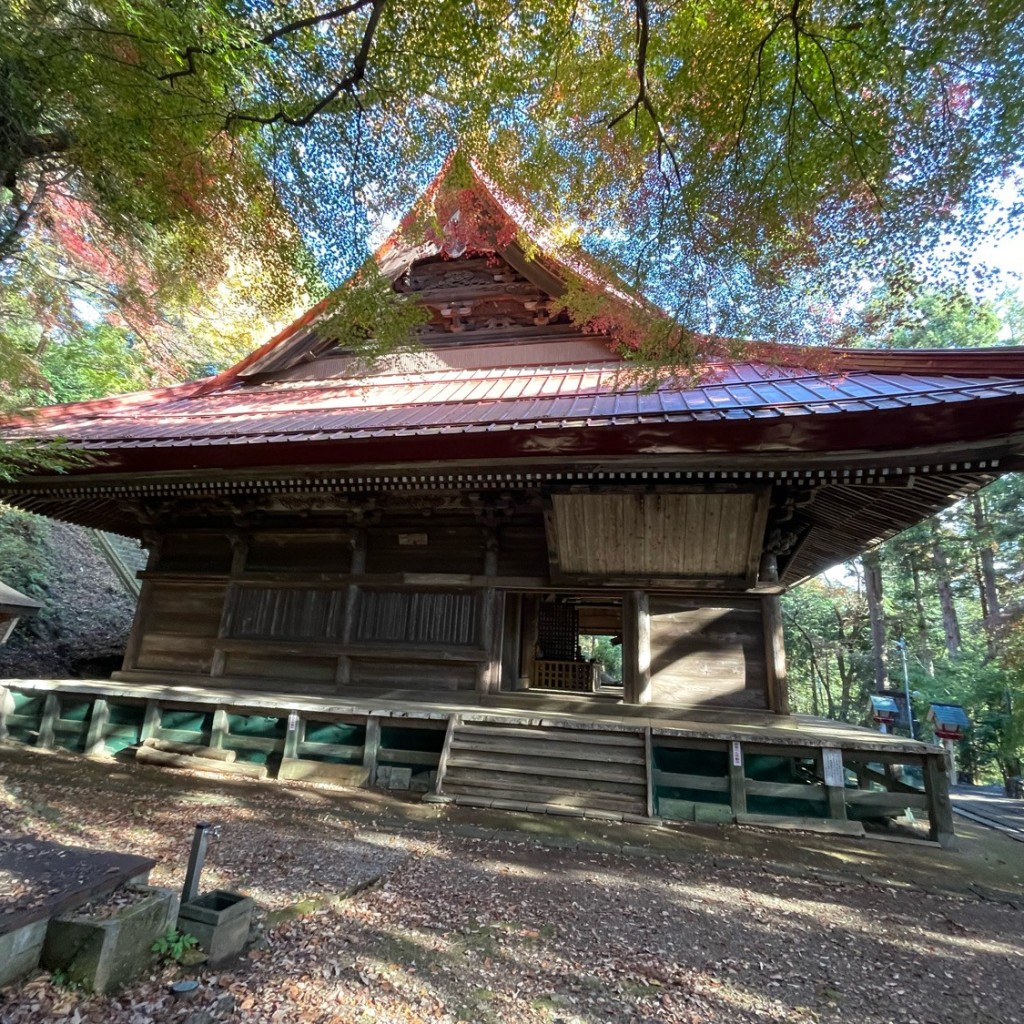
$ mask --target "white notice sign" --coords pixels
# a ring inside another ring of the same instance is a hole
[[[738,741],[732,741],[731,746],[731,751],[732,765],[735,767],[743,767],[743,757],[741,743]]]
[[[822,748],[822,763],[824,779],[824,784],[828,787],[844,787],[846,782],[843,768],[842,751],[838,748]]]

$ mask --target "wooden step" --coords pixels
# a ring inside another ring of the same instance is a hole
[[[625,732],[485,722],[453,720],[446,745],[445,764],[439,780],[439,792],[444,795],[488,802],[494,800],[522,805],[563,806],[577,810],[642,815],[647,811],[647,773],[645,735],[641,732]]]
[[[449,755],[448,771],[458,768],[478,769],[571,779],[597,780],[613,782],[635,782],[646,786],[646,774],[642,765],[606,761],[584,766],[578,762],[568,765],[554,756],[536,757],[531,756],[498,760],[478,754],[457,750],[453,747]]]
[[[538,789],[518,787],[504,789],[498,786],[483,787],[476,784],[469,785],[459,782],[445,783],[445,794],[458,797],[462,795],[484,799],[501,799],[521,802],[613,811],[623,813],[644,814],[644,800],[600,794],[563,793],[545,788]]]
[[[628,747],[643,746],[643,735],[639,732],[618,732],[551,726],[505,726],[498,723],[487,723],[474,722],[459,724],[456,735],[498,735],[509,738],[550,740],[557,742],[584,742]]]
[[[459,769],[445,775],[445,788],[454,783],[491,788],[519,789],[536,793],[548,792],[569,794],[620,797],[634,800],[646,795],[645,783],[603,783],[596,781],[582,780],[549,779],[542,777],[534,777],[498,772]]]
[[[596,761],[643,766],[645,762],[643,742],[638,739],[634,749],[624,747],[610,749],[604,745],[589,746],[585,744],[569,743],[559,744],[554,741],[538,737],[534,739],[507,739],[502,736],[463,736],[458,729],[452,737],[451,750],[547,757],[584,761]]]

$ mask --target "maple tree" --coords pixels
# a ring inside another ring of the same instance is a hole
[[[364,262],[371,226],[409,206],[445,155],[460,145],[490,175],[535,205],[567,251],[582,242],[687,329],[681,361],[699,358],[716,334],[786,341],[841,340],[851,334],[864,280],[883,281],[896,304],[938,260],[958,282],[970,242],[992,226],[993,187],[1014,174],[1022,156],[1024,15],[1014,0],[923,2],[765,0],[505,2],[411,4],[394,0],[252,2],[99,0],[84,6],[13,0],[0,13],[0,286],[32,297],[44,320],[66,317],[83,289],[138,334],[153,335],[158,311],[197,309],[210,285],[244,262],[252,310],[280,310],[295,298],[304,241],[330,283],[338,283]],[[181,332],[177,326],[152,345],[171,365]]]

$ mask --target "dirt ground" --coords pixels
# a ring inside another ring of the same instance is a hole
[[[11,1024],[57,1021],[121,1024],[225,1022],[567,1024],[682,1022],[848,1022],[852,1024],[1024,1023],[1024,845],[968,824],[959,852],[892,843],[704,825],[648,827],[429,806],[376,793],[199,777],[117,762],[91,762],[73,755],[0,747],[0,832],[155,857],[154,883],[180,887],[194,823],[205,819],[219,824],[202,885],[243,890],[261,906],[255,946],[242,961],[216,972],[167,963],[117,996],[97,997],[60,987],[45,973],[0,990],[0,1021]],[[175,1002],[167,985],[184,974],[201,980],[197,998]]]

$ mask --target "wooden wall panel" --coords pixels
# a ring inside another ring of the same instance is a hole
[[[653,702],[660,704],[726,706],[767,708],[763,623],[760,604],[756,600],[730,602],[652,597],[650,603],[651,690]]]
[[[302,533],[292,532],[255,532],[249,536],[246,569],[253,572],[319,573],[323,572],[346,573],[350,571],[352,559],[352,534],[348,531],[311,531]]]
[[[443,526],[428,519],[411,526],[384,526],[367,529],[366,572],[370,574],[436,572],[466,574],[482,574],[484,570],[485,539],[483,530],[477,526]]]
[[[457,664],[421,662],[413,664],[390,661],[376,661],[360,658],[352,658],[350,684],[354,686],[380,689],[387,688],[396,688],[408,690],[472,690],[476,688],[477,666],[472,663]]]
[[[542,518],[538,515],[537,522],[533,525],[525,524],[500,527],[498,531],[498,549],[497,572],[498,576],[523,576],[547,579],[549,575],[549,562],[547,544]]]
[[[225,658],[224,677],[244,677],[280,680],[282,690],[290,689],[289,683],[317,682],[334,685],[337,659],[330,657],[319,658],[313,657],[275,656],[272,651],[256,655],[229,653]]]
[[[283,588],[248,586],[238,586],[231,618],[230,636],[239,638],[338,641],[341,636],[345,608],[346,592],[344,588]]]
[[[146,599],[139,607],[140,622],[135,626],[140,636],[133,668],[208,674],[219,627],[226,588],[223,584],[178,584],[150,581],[147,585]]]
[[[229,573],[232,565],[232,548],[228,534],[206,533],[199,531],[166,533],[162,537],[159,551],[158,568],[165,572]]]
[[[604,577],[659,577],[697,580],[701,578],[747,580],[757,569],[768,506],[767,490],[746,492],[675,494],[553,494],[553,529],[550,541],[557,556],[558,569],[561,574]]]
[[[354,643],[400,642],[439,645],[478,645],[480,641],[480,592],[421,592],[365,590],[359,593],[352,639]]]

